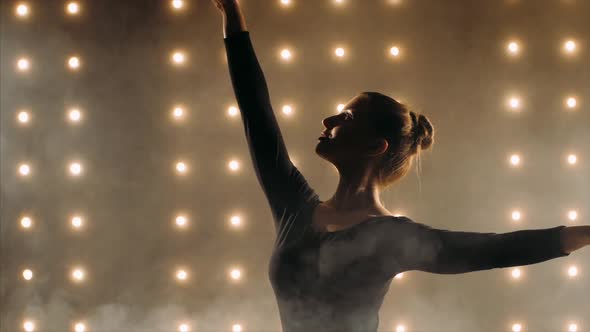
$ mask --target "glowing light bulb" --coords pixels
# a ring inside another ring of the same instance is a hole
[[[188,324],[184,323],[178,326],[178,332],[189,332],[190,330],[190,326]]]
[[[79,69],[81,65],[79,57],[73,56],[68,59],[68,67],[73,70],[75,70]]]
[[[29,7],[27,4],[21,3],[15,7],[15,15],[19,17],[24,18],[28,17],[30,12]]]
[[[188,168],[188,167],[185,162],[177,162],[175,167],[176,167],[177,172],[181,174],[185,174],[187,172]]]
[[[577,162],[577,156],[575,154],[571,154],[567,156],[567,160],[568,164],[573,165],[575,165]]]
[[[80,323],[76,323],[74,327],[74,331],[77,332],[84,332],[86,331],[86,327],[84,323],[78,322]]]
[[[66,7],[66,9],[67,13],[71,15],[75,15],[79,13],[80,11],[80,6],[77,2],[73,1],[69,3],[68,3]]]
[[[241,271],[238,269],[232,269],[230,272],[230,277],[235,280],[239,280],[241,277]]]
[[[34,322],[30,321],[25,321],[23,325],[23,329],[27,332],[31,332],[35,331],[35,326]]]
[[[520,45],[515,41],[511,41],[513,42],[508,43],[507,50],[508,51],[510,55],[516,55],[518,54],[520,50]]]
[[[186,60],[186,55],[184,52],[180,51],[176,51],[172,54],[171,59],[173,63],[173,64],[179,66],[185,64]]]
[[[574,97],[568,97],[566,100],[566,104],[567,108],[572,109],[576,107],[577,105],[577,99]]]
[[[240,165],[239,161],[233,160],[229,162],[228,167],[229,167],[231,171],[237,171],[239,169]]]
[[[30,171],[30,166],[27,164],[21,164],[19,167],[19,171],[20,175],[24,176],[28,176],[29,175],[31,170]]]
[[[23,124],[25,124],[29,122],[30,118],[29,113],[26,111],[20,111],[17,116],[18,121]]]
[[[26,216],[22,218],[21,219],[20,224],[21,222],[21,227],[26,228],[24,229],[29,228],[32,226],[32,219],[30,217]]]
[[[514,154],[510,156],[510,162],[513,166],[517,166],[521,164],[521,159],[519,155],[515,154]]]
[[[517,210],[516,210],[511,213],[511,215],[512,219],[516,221],[520,220],[522,216],[521,212]]]
[[[20,58],[17,62],[17,67],[19,71],[24,72],[29,71],[31,66],[30,61],[26,58]]]
[[[343,57],[345,54],[345,50],[342,48],[336,48],[335,53],[336,56],[339,57]]]
[[[390,48],[390,54],[394,57],[398,57],[400,55],[400,51],[399,47],[395,46]]]
[[[292,57],[292,52],[288,49],[283,49],[280,53],[281,58],[284,60],[290,60]]]
[[[513,97],[509,99],[509,104],[510,108],[514,110],[518,110],[521,109],[521,101],[520,99],[516,97]]]
[[[79,282],[85,279],[85,273],[83,269],[79,268],[75,268],[77,269],[72,270],[71,276],[74,282]]]
[[[82,165],[78,162],[71,162],[69,166],[69,171],[71,175],[78,176],[81,174],[82,170]]]
[[[78,216],[74,216],[71,220],[71,225],[75,228],[81,228],[83,221],[82,217]]]
[[[577,267],[572,265],[568,269],[568,275],[571,277],[576,277],[578,274],[578,269]]]
[[[578,219],[578,212],[575,210],[570,210],[567,215],[569,220],[572,221],[574,221]]]
[[[80,122],[81,118],[81,113],[79,109],[74,108],[74,109],[69,110],[68,115],[69,120],[72,122],[77,123],[75,122]]]
[[[232,106],[228,108],[228,114],[232,117],[234,117],[238,115],[239,113],[239,109],[237,107],[233,106]]]
[[[28,281],[32,279],[33,277],[33,272],[29,269],[24,269],[22,273],[23,278]]]
[[[184,1],[182,0],[172,0],[171,3],[171,7],[176,10],[179,10],[184,8]]]
[[[512,268],[511,274],[514,279],[519,279],[521,276],[521,270],[518,268],[514,268],[513,270]]]
[[[575,52],[577,46],[574,40],[569,40],[564,43],[564,51],[568,53],[572,53]]]
[[[182,269],[178,269],[176,273],[176,278],[181,281],[183,281],[187,280],[188,276],[188,272]]]
[[[286,115],[292,115],[293,111],[293,107],[290,105],[284,105],[282,108],[282,113]]]

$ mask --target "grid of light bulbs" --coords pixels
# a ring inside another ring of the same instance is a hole
[[[524,43],[518,40],[509,40],[503,45],[507,57],[518,58],[524,54]],[[505,105],[508,111],[521,112],[526,107],[522,97],[516,94],[512,94],[506,98]],[[177,67],[185,66],[189,60],[187,52],[181,49],[172,50],[169,57],[171,65]],[[578,44],[575,39],[565,38],[561,44],[560,50],[564,56],[575,56],[578,52]],[[14,10],[15,16],[24,20],[33,16],[31,5],[26,2],[18,2]],[[84,266],[74,266],[68,273],[73,283],[83,283],[88,275]],[[17,59],[15,68],[20,73],[25,74],[33,71],[33,62],[30,57],[22,56]],[[84,113],[76,106],[66,110],[66,120],[73,125],[79,125]],[[171,108],[171,118],[176,122],[181,123],[186,119],[188,111],[185,106],[178,104]],[[65,60],[67,68],[74,73],[82,69],[82,60],[79,54],[73,54]],[[399,61],[406,52],[401,45],[391,45],[386,48],[386,56]],[[178,267],[173,273],[173,277],[178,283],[189,282],[191,273],[187,267]],[[68,174],[74,177],[82,177],[84,168],[81,161],[72,161],[67,164]],[[567,95],[563,99],[564,110],[569,111],[577,109],[581,106],[577,95]],[[16,118],[19,124],[26,126],[31,124],[33,114],[32,110],[22,109],[17,112]],[[185,213],[179,213],[173,218],[175,227],[180,230],[186,229],[190,225],[189,216]],[[78,1],[69,1],[64,8],[67,15],[76,16],[81,14],[82,6]],[[78,213],[71,217],[69,223],[74,231],[81,231],[86,221],[84,216]],[[278,60],[286,63],[294,61],[294,48],[281,48],[278,53]],[[187,175],[190,169],[189,161],[179,160],[173,164],[176,174],[180,176]],[[18,176],[25,178],[33,177],[32,164],[23,162],[18,165]],[[517,153],[508,154],[507,160],[509,167],[523,167],[523,156]],[[516,281],[524,279],[524,267],[515,267],[508,270],[507,276],[512,280]],[[231,267],[228,271],[228,279],[235,282],[242,280],[243,269],[239,267]],[[170,9],[175,12],[186,10],[188,2],[184,0],[170,0]],[[32,216],[25,215],[20,218],[20,225],[23,230],[28,230],[35,226]],[[345,59],[350,50],[343,46],[338,46],[333,49],[333,55],[338,59]],[[570,209],[564,212],[564,218],[570,222],[576,222],[580,217],[577,209]],[[567,278],[576,278],[579,273],[577,265],[568,265],[563,272]],[[231,215],[229,219],[229,226],[236,229],[242,227],[242,215]],[[510,220],[517,222],[522,221],[525,213],[520,209],[514,209],[509,212]],[[564,162],[570,166],[575,166],[579,161],[576,153],[565,153]],[[229,172],[238,172],[241,166],[240,160],[233,159],[226,162]],[[22,326],[24,331],[31,332],[36,330],[36,321],[29,319],[25,319]],[[72,324],[72,332],[87,332],[87,323],[80,321]],[[281,107],[283,116],[294,116],[295,106],[288,104]],[[25,268],[22,272],[22,280],[33,281],[34,275],[32,268]],[[511,331],[516,332],[526,331],[522,322],[515,322],[510,325]],[[238,117],[240,113],[236,105],[227,108],[227,115],[233,118]],[[193,328],[187,323],[179,323],[176,330],[180,332],[189,332]],[[569,321],[564,328],[569,332],[578,332],[578,324]],[[397,324],[393,329],[397,332],[411,331],[407,324]],[[286,8],[291,6],[296,2],[291,0],[279,0],[279,4]],[[233,324],[231,328],[232,332],[241,332],[244,324]],[[394,5],[401,5],[404,0],[388,0],[384,2]],[[403,281],[404,273],[395,275],[394,280]],[[337,5],[346,4],[346,0],[331,0]],[[344,104],[337,104],[336,113],[342,112]]]

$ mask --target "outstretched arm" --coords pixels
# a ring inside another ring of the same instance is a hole
[[[567,227],[562,230],[562,243],[564,252],[569,253],[584,247],[590,245],[590,226],[570,226],[572,227]]]
[[[407,218],[402,218],[403,222],[398,227],[400,239],[388,251],[390,255],[389,259],[398,264],[392,270],[416,270],[440,274],[454,274],[491,269],[534,264],[552,259],[569,255],[562,242],[562,232],[567,226],[560,226],[544,229],[533,229],[523,230],[506,233],[487,233],[452,231],[433,228],[427,225],[414,222]]]
[[[236,0],[214,0],[219,9],[223,9],[225,44],[230,74],[234,92],[241,114],[251,158],[257,178],[265,194],[271,208],[275,222],[275,232],[287,232],[294,226],[293,222],[303,205],[317,198],[317,195],[290,160],[283,138],[272,107],[266,80],[256,55],[249,33],[246,29],[244,17]]]

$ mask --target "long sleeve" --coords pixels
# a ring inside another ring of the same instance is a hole
[[[271,208],[275,222],[275,231],[280,232],[285,225],[292,221],[292,217],[302,205],[317,199],[317,195],[300,172],[291,162],[272,107],[268,89],[265,78],[255,53],[248,31],[243,31],[224,38],[230,75],[236,99],[241,113],[250,154],[256,175]]]
[[[561,225],[554,228],[521,230],[507,233],[484,233],[442,230],[412,221],[408,218],[401,217],[399,223],[390,223],[393,239],[384,246],[387,267],[391,271],[416,270],[440,274],[456,274],[489,269],[528,265],[537,263],[560,257],[570,256],[561,249],[560,230],[566,226]]]

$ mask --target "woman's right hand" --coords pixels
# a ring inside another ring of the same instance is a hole
[[[238,0],[211,0],[213,3],[219,10],[222,14],[222,15],[227,16],[228,13],[236,10],[239,6]]]

